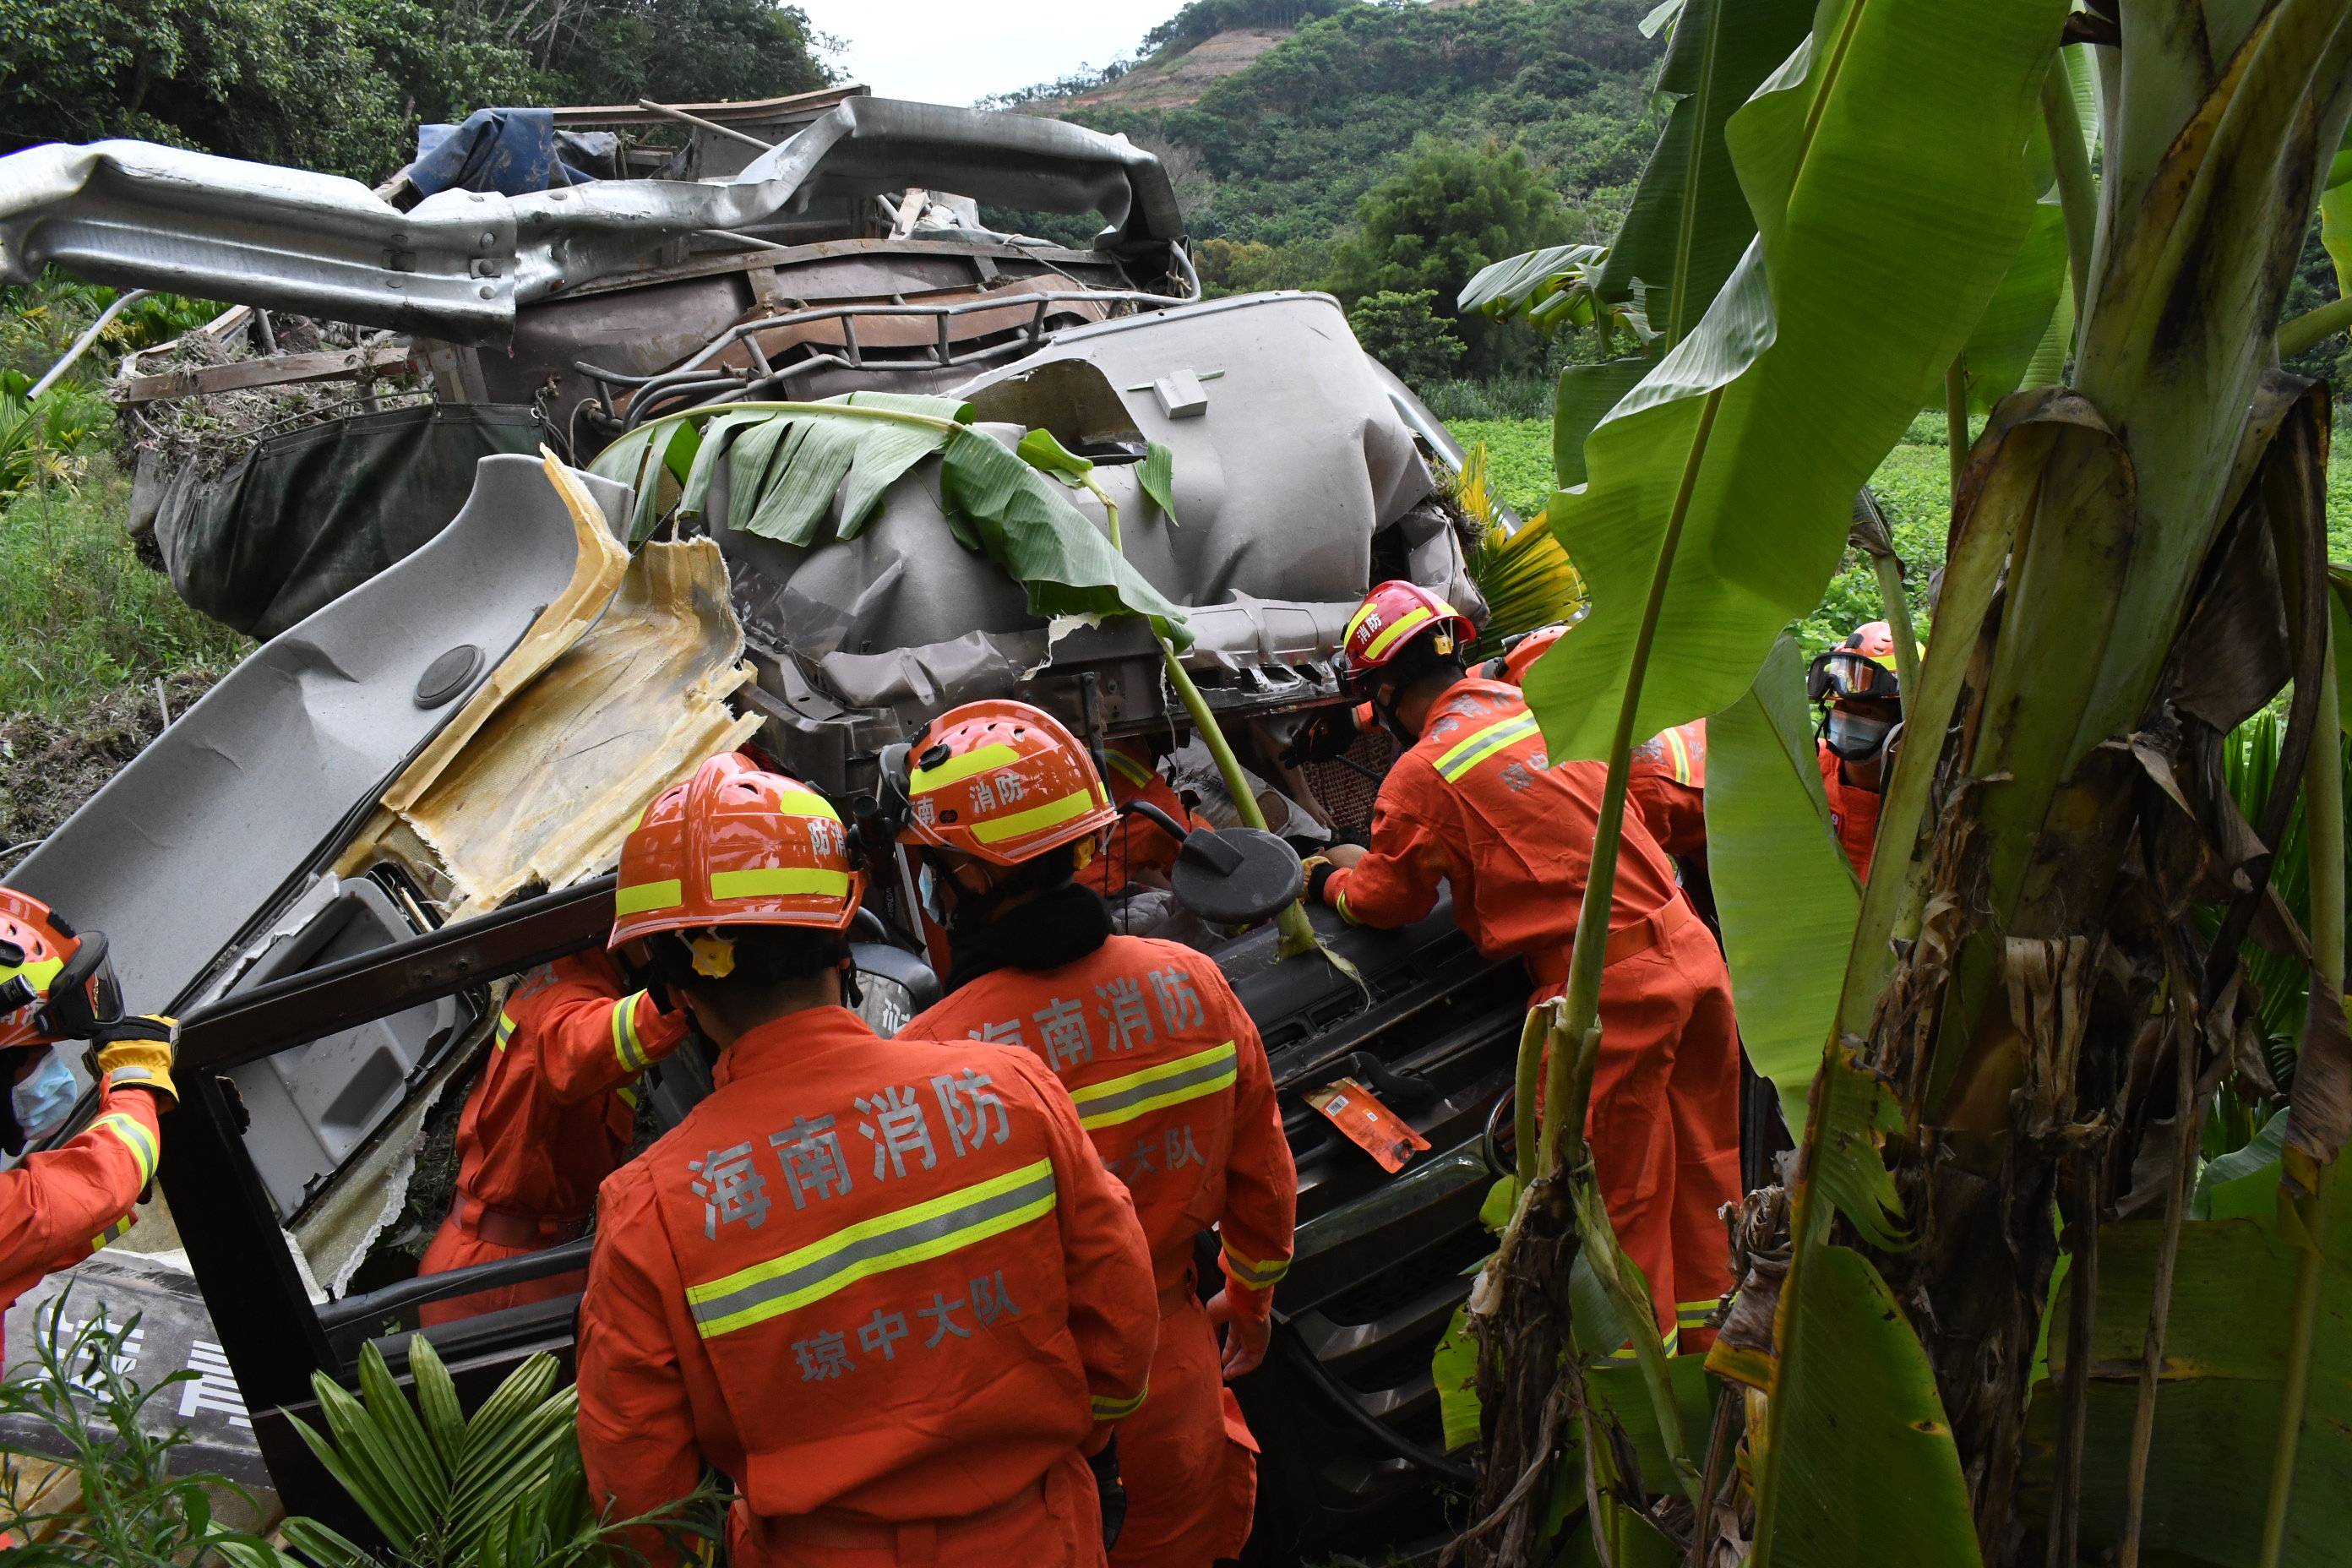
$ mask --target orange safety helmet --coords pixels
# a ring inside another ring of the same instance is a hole
[[[16,890],[0,887],[0,1048],[45,1047],[64,1039],[86,1037],[85,1028],[120,1016],[121,1002],[103,937],[95,932],[84,940],[42,900]]]
[[[1530,666],[1570,629],[1570,623],[1559,622],[1542,626],[1525,634],[1509,644],[1501,658],[1503,669],[1500,678],[1515,685],[1523,685]]]
[[[823,796],[793,777],[764,770],[742,753],[728,752],[703,761],[690,779],[668,787],[651,803],[623,847],[610,947],[666,931],[738,925],[791,926],[840,931],[849,924],[862,899],[865,879],[850,859],[846,829],[836,811]]]
[[[1408,646],[1425,634],[1438,637],[1437,652],[1447,653],[1475,639],[1476,628],[1469,619],[1431,591],[1411,582],[1392,580],[1375,585],[1348,622],[1339,658],[1346,678],[1358,679],[1393,662]]]
[[[963,704],[940,716],[911,742],[906,790],[908,808],[899,841],[950,850],[1003,867],[1018,865],[1054,848],[1100,834],[1118,818],[1092,759],[1076,738],[1052,716],[1031,705],[1005,699]]]
[[[1901,700],[1895,646],[1890,624],[1881,619],[1856,627],[1842,643],[1816,656],[1808,673],[1808,698],[1816,703],[1840,699],[1895,701]]]

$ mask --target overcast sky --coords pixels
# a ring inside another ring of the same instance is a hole
[[[843,41],[834,62],[849,80],[862,82],[878,95],[963,106],[976,98],[1057,79],[1086,64],[1099,66],[1134,48],[1144,33],[1180,8],[1183,0],[1019,0],[1010,5],[986,0],[797,0],[817,30]]]

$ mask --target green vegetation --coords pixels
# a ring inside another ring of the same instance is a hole
[[[411,155],[419,121],[459,120],[475,108],[503,104],[632,102],[640,93],[669,100],[758,97],[818,88],[831,78],[816,53],[824,45],[798,8],[764,0],[597,0],[541,16],[530,0],[0,0],[0,153],[41,142],[129,136],[378,181]]]
[[[223,669],[247,646],[245,639],[181,603],[165,575],[142,561],[126,528],[131,484],[121,465],[113,412],[98,384],[121,353],[164,340],[216,314],[218,306],[173,296],[150,296],[121,312],[84,360],[34,404],[22,394],[115,298],[112,290],[63,281],[53,275],[35,286],[0,289],[0,715],[70,716],[115,687],[192,670]]]
[[[0,1485],[0,1540],[11,1542],[5,1560],[19,1568],[72,1568],[93,1563],[132,1568],[299,1568],[258,1537],[228,1527],[215,1517],[224,1503],[235,1503],[249,1519],[259,1511],[251,1495],[224,1478],[195,1472],[173,1473],[171,1456],[185,1440],[181,1431],[159,1438],[141,1427],[141,1414],[150,1404],[195,1374],[184,1372],[144,1388],[122,1374],[125,1342],[138,1330],[138,1315],[112,1324],[101,1301],[82,1322],[67,1321],[71,1289],[60,1291],[39,1314],[31,1360],[15,1367],[0,1390],[0,1415],[45,1427],[55,1438],[74,1482],[29,1498],[18,1496],[19,1475],[10,1464]]]
[[[1447,377],[1458,367],[1466,349],[1453,322],[1434,310],[1435,290],[1422,289],[1406,291],[1384,290],[1370,293],[1356,300],[1347,312],[1349,325],[1361,347],[1410,385],[1426,385]]]

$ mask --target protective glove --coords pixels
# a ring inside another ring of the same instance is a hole
[[[98,1074],[110,1090],[119,1087],[136,1087],[152,1091],[168,1110],[176,1107],[178,1097],[171,1074],[177,1040],[177,1021],[167,1016],[133,1015],[99,1026],[92,1037]]]
[[[1122,1531],[1129,1507],[1128,1495],[1120,1477],[1116,1434],[1114,1432],[1099,1451],[1087,1458],[1097,1483],[1101,1514],[1103,1542],[1107,1551],[1115,1546]]]
[[[1333,862],[1327,857],[1319,854],[1308,856],[1300,862],[1305,879],[1304,889],[1307,900],[1311,903],[1322,903],[1324,888],[1335,868]]]

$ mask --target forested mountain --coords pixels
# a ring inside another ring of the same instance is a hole
[[[831,79],[803,12],[771,0],[0,0],[0,153],[39,142],[130,136],[375,180],[392,173],[413,153],[415,123],[457,117],[486,104],[629,103],[641,94],[673,100],[762,97],[809,89]]]
[[[1128,135],[1159,151],[1175,171],[1195,237],[1297,252],[1292,271],[1313,275],[1368,192],[1402,170],[1420,141],[1519,149],[1560,195],[1568,237],[1605,238],[1613,226],[1657,132],[1647,107],[1650,74],[1663,46],[1638,29],[1649,0],[1473,0],[1467,4],[1425,4],[1419,0],[1198,0],[1145,38],[1159,52],[1101,83],[1028,106]],[[1154,85],[1226,29],[1294,29],[1184,103],[1160,105]]]

